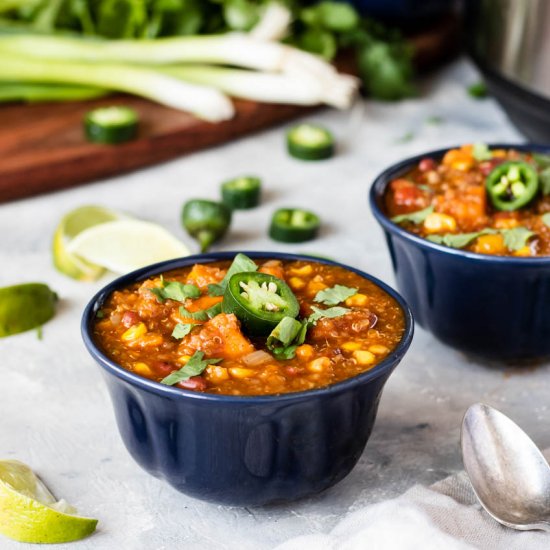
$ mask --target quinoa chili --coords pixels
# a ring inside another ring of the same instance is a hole
[[[401,177],[390,182],[385,195],[386,215],[409,231],[438,244],[482,254],[523,257],[550,256],[550,157],[534,153],[527,153],[511,149],[490,149],[481,143],[448,150],[441,160],[426,157]]]
[[[327,386],[372,369],[396,347],[404,335],[405,323],[403,311],[397,302],[378,286],[355,273],[338,266],[309,261],[252,260],[239,253],[233,262],[215,262],[174,270],[113,292],[103,304],[93,328],[93,337],[98,346],[109,358],[128,370],[158,382],[192,390],[217,394],[264,395],[302,391]]]

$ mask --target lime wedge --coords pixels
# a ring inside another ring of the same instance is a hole
[[[153,223],[136,220],[127,219],[104,223],[84,230],[68,243],[67,250],[70,254],[76,255],[91,263],[102,266],[116,273],[123,274],[153,263],[188,255],[189,251],[186,246],[163,228]]]
[[[55,230],[52,246],[54,266],[62,273],[77,280],[90,281],[98,279],[105,271],[104,267],[91,263],[67,251],[67,244],[83,231],[89,228],[103,223],[125,218],[124,214],[105,208],[97,206],[83,206],[72,211],[65,215]]]
[[[25,283],[12,286],[0,288],[0,338],[26,331],[40,326],[52,318],[55,312],[55,307],[57,296],[47,285],[40,283]]]
[[[29,467],[19,461],[11,460],[1,460],[0,465],[0,533],[19,542],[40,543],[64,543],[79,540],[91,534],[96,528],[97,520],[74,515],[77,511],[64,500],[57,501],[48,489]]]

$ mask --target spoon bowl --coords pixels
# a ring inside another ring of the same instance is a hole
[[[461,435],[461,443],[464,466],[476,495],[484,508],[495,520],[508,527],[520,530],[528,530],[537,529],[550,531],[550,467],[538,448],[522,429],[506,416],[497,410],[483,403],[476,403],[468,409],[463,419]]]

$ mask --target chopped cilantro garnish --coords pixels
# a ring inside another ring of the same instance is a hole
[[[160,303],[164,303],[168,299],[182,302],[189,298],[198,298],[201,294],[199,289],[197,286],[190,284],[184,284],[176,281],[165,283],[164,279],[161,279],[161,286],[159,287],[149,289],[157,298]]]
[[[208,285],[208,294],[211,296],[219,296],[223,295],[230,279],[235,274],[243,272],[250,272],[257,271],[258,268],[255,262],[244,254],[240,253],[235,256],[235,257],[225,276],[219,284],[212,284]]]
[[[535,233],[531,231],[524,227],[521,226],[510,229],[503,230],[502,233],[504,240],[505,245],[508,249],[512,251],[516,251],[526,246],[528,241]]]
[[[352,288],[337,284],[333,287],[322,290],[317,293],[314,299],[315,302],[322,303],[329,306],[334,306],[344,301],[348,298],[355,295],[358,291],[358,288]]]
[[[418,211],[416,211],[411,213],[398,215],[391,218],[391,222],[398,223],[408,222],[412,223],[417,224],[423,223],[426,218],[430,214],[434,211],[434,207],[431,205],[426,208]]]
[[[192,324],[187,323],[183,324],[184,323],[178,323],[174,328],[172,333],[172,337],[177,339],[181,339],[190,333],[194,325]]]
[[[333,307],[326,309],[322,309],[312,306],[313,313],[308,317],[308,323],[312,324],[316,324],[319,319],[326,318],[334,318],[342,316],[350,312],[350,309],[342,307]]]
[[[173,385],[179,382],[184,381],[194,376],[200,375],[206,368],[209,364],[216,364],[222,361],[222,359],[203,359],[204,355],[203,351],[196,351],[186,364],[180,369],[171,373],[161,381],[162,384],[169,385]]]

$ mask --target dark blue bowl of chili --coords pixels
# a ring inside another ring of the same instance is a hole
[[[369,197],[371,210],[384,231],[397,281],[397,287],[410,305],[417,322],[442,342],[475,358],[506,363],[516,363],[539,361],[550,357],[550,316],[547,311],[550,304],[550,256],[526,257],[488,255],[441,245],[416,235],[390,220],[386,212],[385,198],[386,190],[392,181],[403,176],[424,159],[440,160],[451,148],[432,151],[401,161],[384,170],[373,182]],[[540,145],[490,144],[488,149],[513,149],[521,152],[550,154],[550,147]]]
[[[93,297],[83,313],[82,334],[86,348],[101,368],[110,393],[120,434],[130,454],[141,467],[154,476],[164,479],[179,491],[196,498],[224,504],[246,506],[290,501],[313,495],[335,484],[348,474],[361,456],[373,427],[382,390],[387,380],[408,349],[413,335],[413,319],[407,304],[396,292],[382,282],[358,270],[326,260],[307,256],[266,252],[245,252],[254,259],[302,260],[342,267],[359,275],[374,284],[395,300],[404,317],[403,333],[396,347],[371,370],[326,387],[291,393],[251,396],[204,393],[164,385],[126,370],[112,360],[99,348],[94,339],[94,324],[97,312],[114,291],[163,272],[195,264],[234,259],[235,252],[220,252],[193,256],[161,263],[135,271],[112,282]]]

